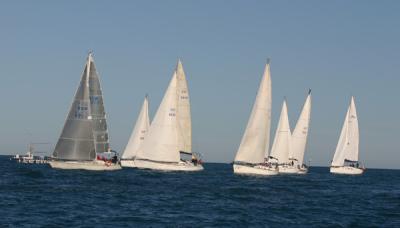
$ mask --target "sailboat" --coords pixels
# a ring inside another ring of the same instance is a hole
[[[238,150],[233,163],[233,169],[235,174],[258,175],[277,175],[278,171],[277,167],[265,162],[265,159],[268,154],[270,135],[271,113],[271,88],[270,65],[268,61],[259,87],[254,105]]]
[[[345,119],[340,136],[333,159],[330,169],[330,173],[343,174],[362,174],[365,168],[360,166],[358,162],[359,158],[359,132],[357,115],[354,97],[351,97],[351,101],[347,111]]]
[[[89,53],[84,71],[82,75],[80,83],[71,106],[61,134],[59,138],[53,153],[52,159],[49,163],[52,168],[65,169],[105,170],[114,170],[121,169],[115,152],[110,151],[110,149],[105,110],[103,100],[99,77],[93,59],[92,53]]]
[[[148,110],[148,98],[146,95],[140,112],[134,128],[130,138],[126,147],[121,157],[121,166],[124,167],[135,167],[134,164],[134,160],[138,151],[144,140],[149,128],[150,124]]]
[[[298,174],[306,174],[308,171],[308,167],[304,163],[304,156],[307,142],[307,138],[309,130],[311,110],[311,90],[309,90],[308,95],[302,109],[300,116],[298,120],[295,128],[292,134],[292,145],[291,149],[292,151],[294,164],[299,168]]]
[[[283,173],[294,174],[298,172],[298,168],[294,164],[294,157],[292,147],[292,136],[289,123],[287,105],[285,100],[284,100],[281,111],[280,117],[276,131],[274,140],[273,144],[269,158],[269,161],[272,163],[278,164],[279,173]]]
[[[181,61],[179,60],[168,87],[142,144],[138,150],[134,162],[134,166],[141,169],[149,169],[167,171],[198,171],[203,170],[199,156],[192,151],[192,132],[190,106],[189,93],[185,75]],[[191,159],[185,159],[185,156],[191,156]]]

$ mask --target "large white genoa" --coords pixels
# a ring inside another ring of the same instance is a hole
[[[177,163],[171,163],[161,162],[146,160],[139,159],[135,159],[134,162],[133,167],[135,167],[141,169],[149,169],[163,171],[201,171],[205,168],[200,164],[195,164],[191,162],[186,161],[188,162],[181,161]]]
[[[331,168],[330,166],[330,172],[336,174],[342,174],[355,175],[359,175],[363,173],[364,171],[364,169],[363,168],[359,168],[348,166],[342,166],[336,167],[332,166]]]
[[[121,166],[118,164],[111,163],[98,160],[94,161],[50,161],[49,164],[52,168],[59,169],[63,169],[74,170],[78,169],[79,170],[103,171],[107,171],[120,170]]]
[[[233,164],[233,169],[235,174],[255,175],[263,175],[267,176],[272,175],[277,175],[278,173],[278,169],[274,167],[271,167],[263,165],[259,165],[253,166],[237,164]]]

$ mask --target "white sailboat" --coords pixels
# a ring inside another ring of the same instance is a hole
[[[109,141],[106,118],[99,78],[94,62],[92,54],[89,53],[84,71],[82,75],[81,80],[66,120],[61,134],[54,150],[52,159],[49,163],[52,168],[65,169],[105,170],[114,170],[121,169],[115,152],[111,152],[109,145]]]
[[[307,138],[309,130],[311,110],[311,89],[309,92],[298,120],[295,128],[292,134],[292,151],[294,164],[299,168],[298,174],[306,174],[308,171],[308,167],[304,163],[304,156],[307,142]]]
[[[148,97],[146,96],[143,103],[142,107],[128,143],[121,157],[121,166],[124,167],[135,167],[134,162],[134,160],[138,151],[144,140],[148,131],[150,124],[148,109]]]
[[[294,164],[294,157],[292,147],[292,137],[289,123],[287,107],[286,100],[283,103],[279,121],[278,126],[276,130],[275,136],[269,159],[271,163],[278,163],[279,173],[286,173],[293,174],[299,172],[298,168]]]
[[[264,74],[261,81],[249,120],[238,150],[234,159],[233,168],[235,174],[258,175],[277,175],[278,171],[277,167],[265,162],[265,157],[268,156],[268,152],[270,137],[271,111],[271,86],[270,65],[268,61],[265,68]]]
[[[340,136],[333,159],[331,164],[330,171],[331,173],[342,174],[363,174],[364,168],[359,166],[358,159],[359,161],[359,134],[358,121],[354,98],[352,96],[349,107],[347,111],[345,119]]]
[[[134,164],[135,167],[143,169],[150,169],[168,171],[199,171],[204,169],[194,152],[192,152],[191,137],[192,130],[191,125],[191,120],[189,94],[185,75],[181,61],[178,61],[177,67],[174,73],[160,105],[153,120],[143,143],[137,152]],[[185,160],[180,157],[184,154],[193,156],[191,160]]]

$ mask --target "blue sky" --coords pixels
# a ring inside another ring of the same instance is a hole
[[[82,72],[88,50],[93,50],[97,67],[101,77],[109,123],[112,147],[120,152],[125,147],[145,94],[150,95],[150,115],[154,115],[169,81],[178,58],[182,59],[187,76],[191,94],[194,150],[201,152],[207,161],[232,162],[244,131],[267,58],[271,58],[273,105],[272,135],[276,127],[283,98],[287,97],[291,126],[295,125],[308,88],[313,88],[312,122],[306,157],[314,165],[328,165],[333,155],[351,94],[356,97],[361,132],[360,158],[368,167],[399,168],[400,156],[398,148],[400,111],[398,89],[400,85],[400,1],[184,1],[175,1],[9,1],[0,3],[0,104],[2,108],[0,122],[0,154],[11,154],[25,152],[28,141],[49,141],[55,145]]]

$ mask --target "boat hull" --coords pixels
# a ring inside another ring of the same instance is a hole
[[[278,169],[279,169],[279,173],[286,174],[296,174],[300,171],[299,170],[296,166],[292,166],[282,165],[284,166],[279,166]]]
[[[199,165],[195,165],[192,163],[187,162],[169,163],[164,163],[146,160],[140,160],[136,159],[132,164],[133,165],[129,167],[134,167],[140,169],[148,169],[162,171],[190,171],[188,172],[197,171],[201,171],[204,169],[202,165],[198,164]]]
[[[135,165],[135,161],[133,160],[121,160],[120,162],[122,167],[126,168],[125,167],[129,168],[133,168],[137,167]]]
[[[265,175],[263,176],[277,175],[278,173],[278,169],[272,167],[264,166],[260,166],[262,165],[252,167],[252,166],[241,165],[237,164],[233,164],[233,170],[235,174],[252,175]]]
[[[120,170],[121,166],[118,164],[106,163],[103,161],[50,161],[49,164],[52,168],[58,169],[75,170],[82,170],[101,171],[107,171]]]
[[[359,175],[363,173],[365,169],[359,168],[348,166],[342,166],[340,167],[330,167],[330,172],[336,174],[340,174],[355,175]]]
[[[303,167],[299,169],[297,173],[298,174],[307,174],[308,172],[308,168]]]

